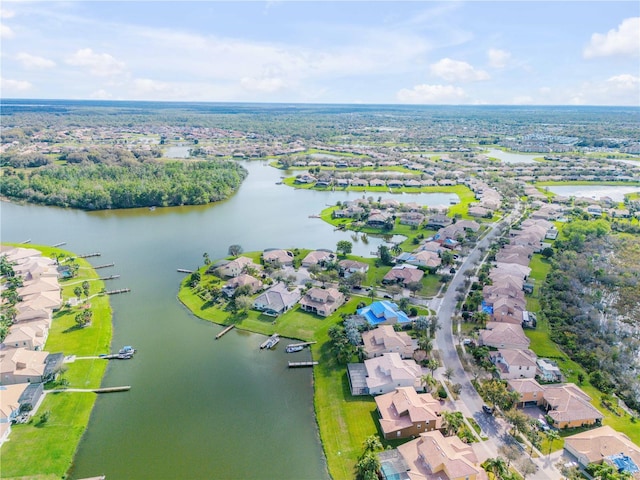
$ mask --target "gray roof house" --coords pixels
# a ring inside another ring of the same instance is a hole
[[[257,297],[253,304],[253,308],[262,312],[267,315],[273,316],[277,316],[293,307],[300,299],[301,295],[298,288],[290,292],[284,283],[278,283]]]

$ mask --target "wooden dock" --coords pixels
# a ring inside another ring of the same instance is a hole
[[[104,292],[108,295],[111,295],[125,293],[132,291],[128,288],[122,288],[124,289],[120,289],[108,291]]]
[[[31,243],[31,239],[28,239],[22,242],[20,243],[23,244],[27,244]]]
[[[186,269],[182,269],[181,268],[177,269],[178,272],[183,273],[193,273],[193,270]]]
[[[318,365],[318,361],[298,362],[290,362],[292,361],[288,362],[288,367],[291,368],[314,367],[312,366]]]
[[[216,340],[220,338],[230,331],[235,327],[235,325],[231,325],[229,326],[228,326],[216,335],[215,338]]]
[[[107,277],[102,277],[98,279],[103,281],[107,280],[110,280],[120,278],[120,275],[115,274]]]
[[[92,257],[101,256],[101,253],[97,252],[92,253],[86,254],[80,255],[79,254],[77,258],[88,258]]]
[[[310,341],[310,342],[297,343],[293,344],[289,344],[288,347],[296,347],[300,346],[305,347],[309,345],[315,344],[318,342],[314,341]]]
[[[108,267],[112,267],[116,264],[112,263],[107,264],[96,266],[92,267],[97,270],[98,269],[106,268]]]
[[[99,388],[94,390],[95,393],[111,393],[116,392],[129,391],[131,388],[131,386],[120,386],[116,387],[111,387]]]
[[[66,244],[66,242],[62,242],[58,243],[52,246],[54,248],[56,248],[62,246]]]

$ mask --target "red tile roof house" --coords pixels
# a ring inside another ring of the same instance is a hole
[[[553,419],[553,425],[557,428],[570,428],[596,424],[604,418],[601,412],[590,404],[590,398],[587,394],[574,384],[569,383],[561,385],[553,385],[545,386],[543,396],[544,401],[543,404],[547,411],[547,415]]]
[[[409,359],[413,357],[413,354],[417,347],[417,341],[413,339],[405,332],[399,332],[394,329],[392,325],[381,325],[376,328],[362,333],[363,347],[367,358],[372,358],[380,356],[386,353],[399,353],[403,359]]]
[[[484,480],[488,478],[486,473],[480,465],[480,461],[472,445],[463,443],[461,439],[456,436],[450,437],[444,437],[438,429],[430,432],[421,433],[419,438],[400,445],[397,449],[409,469],[405,474],[409,480]]]
[[[421,213],[417,212],[408,212],[401,215],[399,223],[401,224],[414,226],[418,226],[425,220],[425,216]]]
[[[334,261],[336,257],[334,253],[328,250],[316,250],[308,253],[302,261],[301,264],[303,267],[307,268],[313,265],[324,265],[325,263]]]
[[[525,378],[535,378],[537,370],[536,356],[531,350],[521,350],[499,349],[500,350],[490,352],[490,360],[497,368],[499,377],[504,380],[508,379]]]
[[[388,393],[395,390],[398,387],[411,387],[418,391],[423,388],[420,382],[420,378],[422,375],[422,368],[413,360],[403,360],[398,353],[386,353],[381,356],[366,360],[364,363],[367,375],[366,380],[367,389],[370,395],[376,395]]]
[[[247,274],[241,274],[227,281],[221,291],[226,295],[230,297],[234,294],[236,289],[245,286],[249,286],[249,293],[254,294],[263,288],[263,283],[259,280]]]
[[[327,317],[334,313],[338,308],[344,304],[345,299],[343,294],[334,288],[321,289],[321,288],[314,287],[308,290],[300,301],[300,308],[305,311],[313,313],[325,317]]]
[[[581,466],[585,467],[591,463],[600,464],[604,462],[615,465],[615,460],[618,456],[622,455],[632,460],[636,467],[640,467],[640,447],[632,442],[625,434],[618,432],[611,427],[607,425],[576,434],[565,438],[564,449],[571,454],[576,457]],[[640,471],[633,474],[636,480],[640,478]]]
[[[387,284],[392,283],[399,283],[405,286],[411,283],[419,282],[424,277],[424,272],[417,268],[408,268],[413,266],[401,265],[392,268],[383,278],[382,282]]]
[[[507,380],[507,386],[508,390],[517,392],[519,396],[518,404],[523,407],[528,406],[535,406],[533,405],[541,406],[543,402],[543,397],[544,387],[539,384],[534,378],[525,378],[523,379],[513,379]]]
[[[479,344],[495,348],[518,349],[528,349],[530,342],[529,338],[525,335],[522,326],[508,323],[492,322],[488,322],[486,328],[480,332]]]
[[[272,250],[264,250],[262,257],[264,262],[273,264],[278,263],[281,265],[285,265],[289,266],[293,265],[294,254],[292,252],[280,249],[274,249]]]
[[[262,267],[254,263],[252,259],[247,257],[241,256],[221,266],[217,269],[217,273],[222,277],[236,277],[239,275],[247,268],[261,269]]]
[[[430,393],[419,394],[411,387],[398,387],[392,392],[375,397],[379,417],[379,423],[385,439],[414,438],[421,433],[442,428],[441,405]]]

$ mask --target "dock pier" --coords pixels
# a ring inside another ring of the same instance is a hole
[[[62,246],[66,244],[66,242],[62,242],[58,243],[52,246],[54,248],[56,248]]]
[[[234,328],[236,326],[234,325],[229,325],[215,336],[216,341],[217,340],[219,339]]]
[[[78,255],[77,258],[88,258],[92,257],[101,256],[101,253],[97,252],[93,252],[95,253],[84,254],[82,255]]]
[[[288,362],[288,367],[291,368],[314,367],[312,366],[318,365],[319,362],[315,361],[301,362],[290,362],[292,361]]]
[[[132,291],[128,288],[124,288],[122,289],[113,290],[109,291],[106,291],[105,294],[110,295],[125,293]]]
[[[178,268],[177,271],[181,273],[191,273],[195,272],[193,270]]]
[[[98,279],[104,281],[106,280],[110,280],[120,278],[120,275],[111,275],[107,277],[102,277]]]
[[[97,270],[98,269],[106,268],[111,267],[112,267],[116,264],[112,263],[108,263],[110,264],[105,264],[97,266],[92,267]]]
[[[291,344],[288,345],[288,347],[296,347],[300,346],[304,347],[318,343],[315,341],[309,341],[311,342],[306,342]]]

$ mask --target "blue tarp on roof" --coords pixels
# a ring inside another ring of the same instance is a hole
[[[387,301],[377,301],[379,302],[374,302],[370,305],[357,310],[357,314],[363,316],[371,325],[375,325],[386,322],[388,319],[397,317],[396,322],[402,324],[408,323],[411,321],[406,314],[400,310],[398,306],[395,303]]]
[[[619,453],[621,454],[612,455],[607,458],[615,465],[619,472],[625,472],[630,474],[634,474],[640,472],[639,468],[631,458],[623,453]]]

